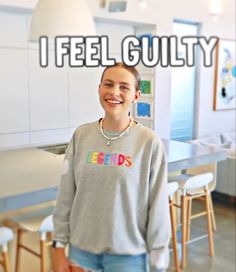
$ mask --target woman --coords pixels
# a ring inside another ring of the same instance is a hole
[[[130,107],[140,96],[140,77],[136,69],[118,62],[115,66],[106,68],[103,73],[99,89],[100,102],[105,112],[105,117],[95,122],[83,125],[76,130],[66,152],[58,200],[54,214],[55,235],[54,239],[53,262],[54,272],[70,271],[75,272],[89,271],[118,272],[147,272],[147,255],[149,259],[150,271],[164,271],[168,266],[168,248],[170,229],[167,190],[167,178],[166,161],[162,143],[153,131],[134,121],[129,115]],[[69,243],[69,258],[65,258],[64,247]]]

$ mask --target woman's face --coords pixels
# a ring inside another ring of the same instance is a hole
[[[112,117],[117,117],[128,116],[129,109],[132,102],[140,97],[140,92],[135,90],[135,86],[136,80],[133,74],[124,68],[118,67],[113,67],[106,70],[103,76],[102,82],[99,87],[99,94],[100,102],[106,114]]]

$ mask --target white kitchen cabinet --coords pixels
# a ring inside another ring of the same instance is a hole
[[[0,47],[26,48],[27,46],[27,16],[23,16],[22,14],[11,13],[5,12],[0,11]]]
[[[69,71],[69,100],[70,110],[69,117],[70,115],[69,128],[75,128],[85,123],[93,121],[97,119],[102,116],[102,110],[99,101],[98,91],[98,87],[102,70],[101,68],[71,68]]]
[[[29,132],[29,110],[28,87],[28,79],[27,72],[28,74],[27,61],[27,50],[23,49],[6,49],[0,48],[0,112],[1,110],[0,119],[0,134],[7,134],[19,132]]]
[[[30,136],[29,132],[24,132],[26,133],[18,133],[4,134],[0,134],[0,149],[17,148],[22,146],[26,146],[29,145],[30,141]]]
[[[67,68],[58,68],[52,64],[45,68],[41,68],[39,64],[38,50],[29,49],[29,87],[30,97],[29,95],[30,103],[30,126],[32,131],[66,128],[68,127],[68,91]],[[49,53],[52,58],[53,54],[52,51]]]
[[[35,131],[31,131],[30,134],[31,144],[34,145],[43,145],[61,143],[68,142],[70,138],[69,139],[69,135],[68,128],[64,128],[60,129],[45,130]]]

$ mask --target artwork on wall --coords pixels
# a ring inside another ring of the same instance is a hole
[[[141,97],[152,97],[153,95],[153,76],[151,75],[147,75],[141,74],[141,87],[140,85],[141,93]]]
[[[147,67],[140,61],[136,68],[140,74],[141,80],[141,85],[140,87],[141,91],[141,95],[139,100],[133,106],[133,114],[135,119],[141,124],[154,130],[154,100],[155,94],[154,90],[155,86],[155,67]],[[136,26],[135,29],[135,34],[140,40],[144,37],[146,37],[148,41],[148,45],[150,50],[152,45],[152,37],[156,34],[156,30],[154,26]]]
[[[135,112],[134,114],[135,118],[145,119],[149,120],[153,120],[153,101],[148,99],[139,99],[137,103],[135,105]]]
[[[235,98],[236,94],[235,90],[236,72],[235,49],[236,45],[235,41],[231,40],[220,40],[217,46],[216,55],[215,77],[214,86],[214,110],[221,110],[234,109],[236,106],[236,102]]]

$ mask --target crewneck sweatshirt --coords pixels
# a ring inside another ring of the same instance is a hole
[[[79,248],[96,254],[103,253],[137,255],[148,251],[151,271],[157,271],[167,268],[169,260],[168,247],[170,235],[170,227],[167,182],[167,164],[163,144],[158,136],[150,129],[138,123],[134,126],[123,136],[107,145],[108,140],[101,134],[99,121],[80,126],[75,132],[69,144],[66,152],[57,202],[53,217],[55,232],[54,239],[65,244],[69,243]],[[115,132],[109,134],[114,136]]]

